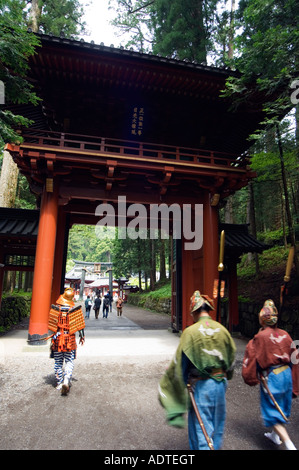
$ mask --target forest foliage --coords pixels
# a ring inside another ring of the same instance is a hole
[[[263,96],[266,115],[262,128],[251,136],[251,166],[257,175],[252,184],[237,192],[220,211],[220,220],[235,223],[249,223],[251,232],[266,243],[286,245],[298,239],[299,173],[299,91],[298,63],[299,45],[299,12],[296,0],[158,0],[109,0],[110,7],[115,11],[114,25],[128,38],[125,47],[184,60],[239,70],[241,76],[230,78],[221,94],[232,97],[234,107],[238,107],[244,100],[249,103],[253,94],[259,93]],[[0,0],[0,43],[1,49],[0,80],[7,82],[7,98],[13,103],[37,103],[39,99],[26,80],[27,59],[39,45],[35,36],[26,32],[28,26],[59,35],[62,30],[66,36],[74,35],[78,37],[85,27],[81,22],[82,6],[77,0],[52,0],[44,1]],[[117,276],[132,274],[146,277],[153,287],[156,269],[162,272],[162,278],[166,277],[169,270],[170,242],[158,240],[98,240],[93,227],[74,226],[70,232],[68,258],[90,261],[117,261]],[[13,131],[15,124],[26,124],[23,118],[0,109],[0,136],[2,143],[19,138]],[[34,207],[35,202],[26,185],[26,180],[19,178],[15,207]],[[37,14],[32,15],[35,6]]]
[[[76,36],[84,31],[85,25],[81,20],[83,9],[78,0],[49,0],[45,1],[33,0],[0,0],[0,79],[5,85],[5,102],[11,104],[36,104],[41,100],[34,91],[32,85],[26,79],[26,73],[28,69],[28,58],[33,55],[40,45],[37,36],[28,32],[28,28],[34,32],[41,31],[45,33],[51,33],[59,36],[63,30],[65,37]],[[20,137],[15,130],[17,125],[27,126],[32,122],[23,117],[0,107],[0,151],[7,142],[20,141]]]

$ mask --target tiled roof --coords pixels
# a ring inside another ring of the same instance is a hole
[[[182,60],[177,58],[163,56],[159,54],[155,55],[151,53],[147,53],[135,50],[132,48],[126,50],[123,46],[115,47],[112,43],[109,47],[103,43],[97,44],[92,40],[89,42],[85,42],[83,38],[79,40],[71,38],[67,38],[62,34],[59,36],[54,36],[52,33],[46,34],[39,32],[35,34],[40,38],[42,42],[48,42],[53,44],[62,45],[76,49],[79,51],[93,51],[110,54],[121,57],[139,59],[144,59],[153,62],[163,64],[170,64],[183,67],[184,68],[197,69],[199,70],[217,74],[222,74],[226,76],[231,75],[240,75],[238,71],[234,71],[227,67],[217,67],[199,63],[195,61],[191,61],[187,59]]]
[[[221,232],[223,229],[225,233],[225,249],[237,255],[250,252],[255,252],[260,253],[269,247],[267,245],[259,241],[248,233],[248,224],[220,224],[219,228]]]
[[[37,238],[39,219],[39,210],[33,210],[0,208],[0,237],[30,237]],[[267,245],[259,241],[249,234],[248,229],[248,224],[220,224],[219,229],[225,231],[225,249],[239,253],[256,252],[260,253],[267,248]],[[94,263],[81,262],[76,260],[75,264],[94,265]],[[104,265],[113,263],[100,263]]]
[[[37,237],[39,220],[39,211],[37,210],[16,209],[6,208],[0,208],[0,237],[26,237],[35,238]]]

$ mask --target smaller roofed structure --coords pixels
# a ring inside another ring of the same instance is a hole
[[[269,247],[248,233],[249,224],[219,224],[219,236],[223,230],[225,234],[224,261],[225,268],[224,277],[227,282],[228,294],[228,306],[229,313],[228,326],[230,331],[238,331],[239,325],[238,298],[238,287],[237,264],[240,260],[240,256],[246,253],[261,253]],[[220,281],[221,275],[220,272],[218,281]]]
[[[3,284],[4,280],[4,273],[10,271],[33,272],[35,259],[36,243],[39,221],[39,210],[30,210],[6,208],[1,207],[0,210],[0,304],[1,304]]]
[[[88,262],[76,260],[72,260],[75,264],[73,268],[65,275],[65,286],[70,286],[74,288],[77,293],[79,290],[79,298],[83,299],[83,295],[88,295],[95,289],[103,294],[110,289],[111,291],[115,287],[112,283],[111,278],[111,272],[113,264],[110,262]]]
[[[249,224],[219,224],[220,232],[224,229],[225,235],[225,253],[229,256],[233,256],[237,258],[243,254],[248,253],[261,253],[269,247],[262,242],[258,240],[249,233]]]
[[[108,277],[106,273],[108,269],[111,269],[113,265],[111,262],[88,262],[76,260],[72,260],[75,264],[71,270],[65,274],[65,280],[68,282],[72,282],[81,281],[82,274],[82,270],[86,271],[85,272],[85,283],[89,284],[93,283],[99,279],[102,278]]]

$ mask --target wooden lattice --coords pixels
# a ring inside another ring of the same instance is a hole
[[[52,305],[50,310],[48,324],[48,329],[56,333],[58,328],[59,311],[59,307],[57,307],[54,305]]]
[[[85,328],[85,322],[84,317],[81,306],[72,309],[67,313],[63,314],[68,317],[68,322],[67,329],[69,330],[69,334],[73,334],[78,331]],[[52,331],[56,333],[58,328],[58,324],[60,312],[60,308],[52,304],[49,315],[48,328]],[[67,321],[67,319],[64,320]]]
[[[69,318],[69,334],[72,334],[76,332],[85,328],[85,322],[84,317],[81,306],[74,308],[70,310],[68,314]]]

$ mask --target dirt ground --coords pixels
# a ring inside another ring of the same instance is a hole
[[[158,382],[169,364],[179,341],[179,336],[169,331],[169,317],[125,305],[123,318],[119,319],[112,313],[108,319],[89,319],[86,329],[86,344],[78,349],[71,390],[67,396],[63,396],[56,390],[53,369],[53,360],[49,359],[49,345],[31,347],[26,344],[27,334],[26,322],[0,338],[0,413],[1,419],[0,450],[101,450],[106,455],[111,451],[138,451],[189,452],[187,427],[183,429],[172,428],[166,425],[164,411],[158,401]],[[265,431],[260,417],[258,388],[245,385],[241,376],[241,366],[246,340],[235,338],[238,351],[234,379],[228,382],[227,397],[227,419],[223,450],[283,450],[264,438]],[[299,437],[297,431],[299,423],[299,402],[294,399],[292,416],[288,428],[297,448],[299,448]]]

